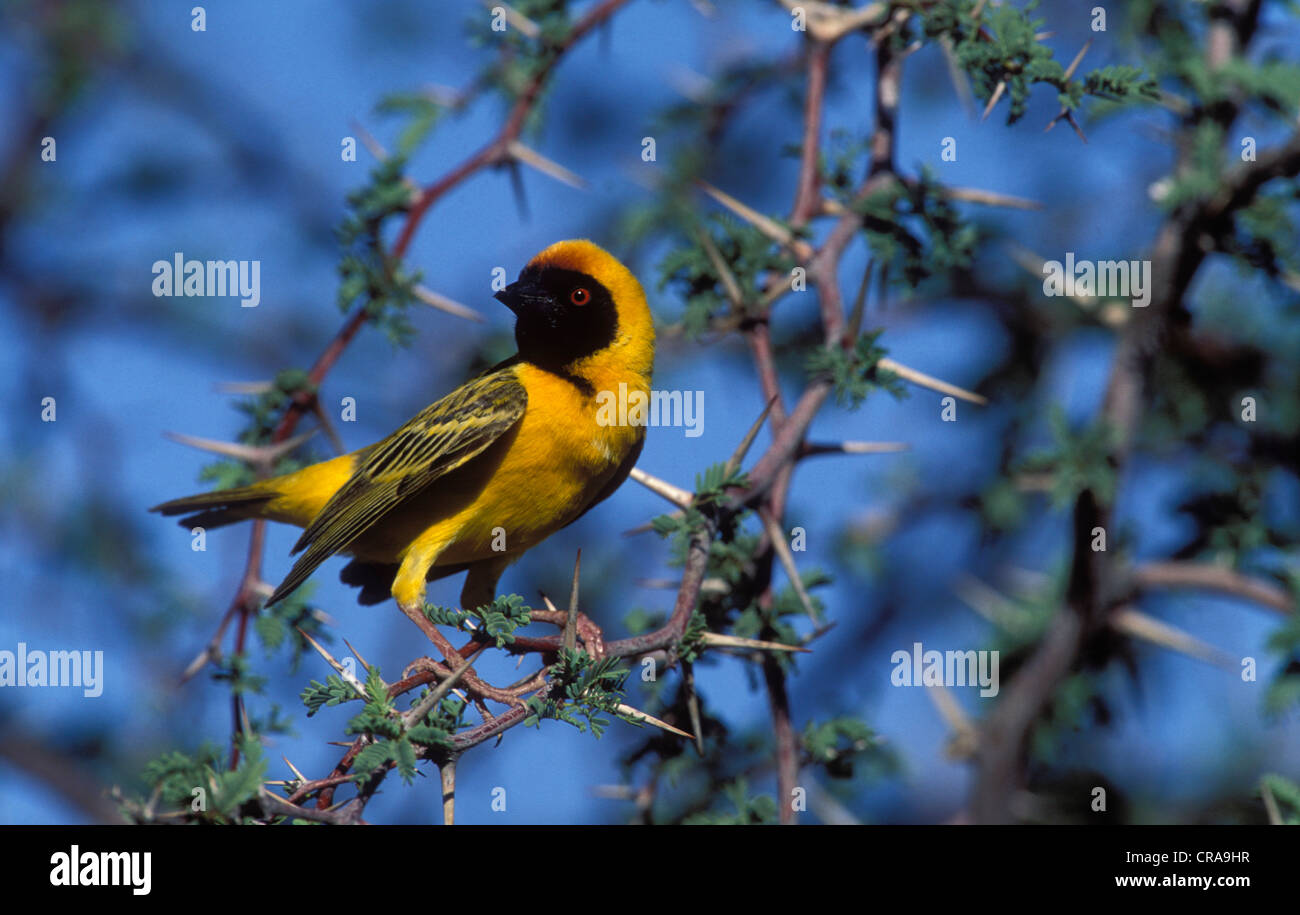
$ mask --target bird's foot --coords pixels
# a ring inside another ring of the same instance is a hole
[[[417,625],[444,656],[446,663],[440,663],[428,657],[418,659],[408,668],[431,672],[441,679],[445,679],[455,670],[459,670],[465,662],[462,656],[424,613],[422,605],[406,605],[399,601],[399,607]],[[493,701],[509,706],[520,706],[524,704],[520,696],[511,690],[495,687],[483,680],[471,667],[462,673],[457,682],[469,696]]]

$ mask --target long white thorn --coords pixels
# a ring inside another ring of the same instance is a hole
[[[672,484],[634,467],[629,474],[631,478],[653,492],[682,509],[689,508],[693,500],[692,494]]]

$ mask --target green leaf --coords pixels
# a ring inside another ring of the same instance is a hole
[[[395,759],[395,748],[393,743],[389,741],[380,741],[366,746],[356,756],[353,763],[353,771],[360,780],[366,780],[377,770]]]
[[[835,347],[818,346],[811,351],[805,363],[807,372],[814,377],[827,376],[833,385],[837,402],[852,409],[857,409],[873,390],[885,390],[896,398],[907,396],[906,388],[893,373],[879,368],[878,363],[888,352],[875,344],[882,332],[878,330],[860,336],[851,350]]]

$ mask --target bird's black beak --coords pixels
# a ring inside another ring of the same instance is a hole
[[[518,280],[497,293],[493,296],[511,309],[518,317],[527,312],[539,311],[549,308],[553,303],[553,298],[550,292],[530,277]]]

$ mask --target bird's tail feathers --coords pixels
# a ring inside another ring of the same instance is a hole
[[[178,521],[182,527],[200,526],[209,529],[260,517],[266,504],[279,494],[269,489],[263,482],[249,486],[205,493],[169,501],[153,507],[149,510],[169,516],[194,512]]]

